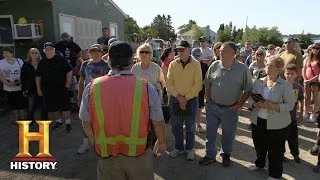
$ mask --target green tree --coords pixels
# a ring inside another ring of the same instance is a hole
[[[216,40],[219,42],[224,42],[232,40],[232,22],[230,22],[229,25],[222,24],[221,23],[217,32],[217,35]]]
[[[178,27],[178,33],[181,34],[186,32],[192,29],[193,25],[197,25],[197,23],[193,20],[189,20],[188,24],[180,25],[182,26]]]
[[[195,40],[199,39],[200,37],[205,35],[202,29],[197,25],[193,25],[191,29],[192,31],[192,39]]]
[[[313,44],[312,34],[308,33],[309,34],[304,34],[304,32],[303,32],[298,36],[300,43],[300,45],[302,49],[307,49],[309,45]]]
[[[160,38],[165,40],[169,40],[169,38],[174,37],[175,39],[176,35],[174,29],[172,25],[171,17],[170,15],[164,16],[166,15],[157,15],[154,19],[150,26],[150,27],[155,31],[153,32],[155,37]]]
[[[156,37],[156,30],[149,25],[148,26],[144,26],[141,30],[140,32],[141,36],[141,40],[144,41],[147,39],[147,35],[149,34],[153,36],[154,37]]]
[[[137,23],[132,17],[128,16],[127,20],[126,18],[125,21],[125,40],[127,41],[131,41],[133,33],[140,33],[140,28]]]

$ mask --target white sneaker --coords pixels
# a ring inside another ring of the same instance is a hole
[[[271,177],[268,177],[267,180],[279,180],[279,179]]]
[[[317,119],[316,115],[312,114],[311,114],[309,119],[307,121],[310,123],[315,123]]]
[[[259,169],[256,165],[252,165],[248,167],[249,171],[254,171]]]
[[[186,158],[188,161],[192,161],[195,160],[195,155],[193,150],[190,150],[186,151]]]
[[[179,150],[175,149],[169,153],[169,156],[173,158],[175,158],[185,153],[183,152],[185,151],[181,151]]]
[[[92,146],[88,143],[83,143],[85,144],[82,144],[79,148],[77,152],[78,154],[82,154],[88,151],[91,147]]]

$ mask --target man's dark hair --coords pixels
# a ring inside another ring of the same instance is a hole
[[[116,68],[121,69],[125,67],[127,67],[131,65],[133,61],[132,56],[133,58],[133,51],[131,47],[128,43],[120,41],[115,41],[110,45],[108,53],[109,57],[110,64],[111,68]]]
[[[2,51],[3,49],[3,52],[6,51],[11,53],[12,55],[14,51],[13,48],[9,47],[3,47]]]
[[[224,46],[228,46],[232,49],[233,49],[235,53],[237,52],[237,48],[236,44],[230,41],[223,43]]]
[[[285,71],[289,71],[289,70],[293,71],[297,73],[298,71],[297,66],[294,64],[289,64],[285,67]]]
[[[104,27],[103,29],[102,27],[102,32],[104,30],[108,30],[109,32],[109,28]]]

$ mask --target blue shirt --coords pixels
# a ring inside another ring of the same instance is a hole
[[[158,93],[156,89],[152,84],[148,83],[148,87],[149,105],[149,113],[150,119],[156,121],[162,121],[164,120],[162,108],[160,100]],[[91,84],[90,82],[85,88],[83,93],[82,100],[79,112],[79,116],[80,120],[84,121],[88,121],[90,120],[89,107],[89,91]],[[116,71],[118,70],[110,70],[108,74],[109,75],[125,75],[132,74],[130,70]]]

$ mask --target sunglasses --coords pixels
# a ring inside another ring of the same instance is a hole
[[[178,49],[178,52],[184,52],[186,50],[184,49]]]
[[[218,50],[222,47],[218,47],[213,50]]]
[[[276,48],[268,48],[268,50],[274,50]]]
[[[150,54],[150,52],[148,51],[140,51],[140,54]]]
[[[37,52],[32,52],[29,54],[40,54]]]
[[[263,56],[265,54],[261,53],[258,53],[255,55],[259,56]]]

